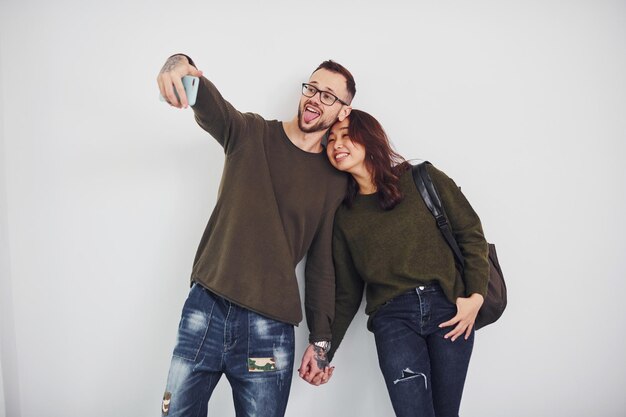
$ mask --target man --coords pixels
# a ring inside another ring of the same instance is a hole
[[[192,106],[197,123],[223,146],[226,158],[217,202],[200,243],[194,262],[191,279],[192,287],[183,309],[162,406],[162,415],[183,416],[206,415],[209,398],[221,375],[225,374],[231,385],[237,416],[283,416],[289,395],[294,359],[294,328],[303,318],[294,266],[306,255],[305,284],[305,308],[311,343],[303,355],[299,374],[308,381],[318,384],[327,381],[331,374],[326,357],[331,338],[330,326],[334,313],[334,275],[331,246],[333,216],[345,193],[346,177],[331,167],[323,151],[322,137],[337,119],[342,120],[351,112],[350,104],[356,90],[353,77],[343,66],[327,60],[315,70],[303,88],[297,115],[288,122],[269,121],[256,114],[238,112],[201,73],[190,58],[184,55],[174,55],[167,60],[157,79],[162,96],[174,107],[183,108],[188,104],[180,78],[189,75],[201,77],[196,103]],[[258,93],[253,81],[248,81],[245,87]]]

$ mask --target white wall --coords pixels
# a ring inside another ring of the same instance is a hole
[[[6,174],[6,162],[4,124],[4,85],[0,82],[0,417],[11,416],[20,417],[19,381],[13,310],[13,295],[11,282],[7,209]],[[3,67],[2,62],[2,34],[0,34],[0,81],[2,77]]]
[[[6,417],[6,408],[4,392],[3,376],[2,369],[1,360],[0,362],[0,417]]]
[[[6,183],[4,171],[5,162],[4,157],[4,136],[2,120],[3,111],[2,102],[2,96],[0,93],[0,160],[2,163],[0,167],[0,250],[0,283],[3,283],[9,279],[8,268],[8,242],[6,229],[7,225],[6,218],[6,200],[5,183]],[[6,417],[6,408],[4,390],[4,373],[2,369],[3,355],[2,342],[5,338],[4,335],[5,311],[4,307],[0,318],[0,417]],[[5,296],[4,284],[0,284],[0,295],[3,301],[1,305],[2,307],[9,298]],[[2,70],[1,61],[1,51],[0,54],[0,75]],[[2,87],[0,83],[0,92]]]
[[[10,364],[4,350],[1,359],[8,416],[157,416],[195,249],[215,200],[223,159],[219,146],[195,125],[191,112],[173,110],[157,100],[155,76],[170,53],[185,51],[236,107],[272,118],[289,119],[296,110],[300,84],[320,61],[331,57],[347,66],[357,78],[356,106],[372,113],[382,122],[399,151],[408,158],[428,158],[457,181],[481,216],[488,238],[497,243],[510,291],[510,306],[501,322],[479,333],[462,406],[464,416],[623,416],[626,411],[625,315],[620,304],[626,288],[623,263],[626,201],[626,168],[620,163],[626,152],[626,3],[619,1],[542,1],[338,2],[131,2],[27,1],[5,0],[0,4],[0,119],[4,122],[0,192],[1,295],[3,319],[2,344],[15,346]],[[335,376],[328,385],[316,389],[295,378],[287,416],[392,416],[377,364],[372,335],[366,332],[362,314],[351,328],[337,356]],[[210,404],[210,415],[234,415],[227,383],[222,380]],[[298,357],[306,341],[304,325],[298,329]]]
[[[6,292],[4,283],[9,280],[8,255],[8,247],[6,213],[6,200],[4,170],[4,145],[2,127],[2,113],[0,110],[0,161],[2,161],[2,168],[0,168],[0,232],[0,249],[0,284],[0,295],[2,302],[2,313],[0,316],[0,417],[6,417],[6,409],[4,389],[4,373],[2,369],[2,363],[4,359],[3,348],[4,342],[7,338],[4,331],[7,320],[7,310],[4,306],[10,299],[11,294]],[[0,109],[2,108],[1,97],[0,98]]]

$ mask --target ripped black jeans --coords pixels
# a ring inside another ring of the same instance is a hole
[[[438,325],[454,317],[456,313],[456,306],[447,299],[438,284],[417,288],[394,298],[380,308],[375,315],[372,322],[380,365],[396,416],[401,417],[457,417],[474,340],[474,331],[467,341],[462,335],[454,342],[443,337],[454,327],[440,329]]]

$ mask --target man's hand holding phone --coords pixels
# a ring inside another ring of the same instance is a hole
[[[199,80],[192,77],[201,77],[203,73],[189,63],[188,59],[183,55],[174,55],[167,59],[157,78],[157,82],[159,86],[160,94],[171,106],[179,108],[185,108],[195,103],[195,93],[197,93]],[[193,76],[187,78],[183,81],[185,76]],[[189,99],[193,99],[190,105]],[[189,98],[187,93],[189,91]]]

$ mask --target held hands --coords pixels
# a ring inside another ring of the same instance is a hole
[[[443,337],[446,339],[451,338],[452,343],[453,342],[465,333],[465,340],[467,340],[471,334],[477,315],[484,301],[484,297],[476,292],[469,297],[465,298],[461,297],[457,298],[456,304],[457,308],[457,314],[451,319],[439,325],[440,328],[452,326],[456,326],[452,330]]]
[[[310,344],[303,354],[302,362],[298,371],[301,378],[313,385],[320,386],[318,385],[325,384],[332,376],[334,367],[330,367],[325,350],[312,344]]]
[[[189,63],[188,59],[183,55],[174,55],[167,59],[158,76],[157,81],[159,88],[161,94],[171,106],[179,108],[188,108],[188,102],[182,82],[182,77],[189,75],[198,77],[202,76],[202,72],[197,69]],[[174,87],[180,98],[180,103],[174,92]]]

